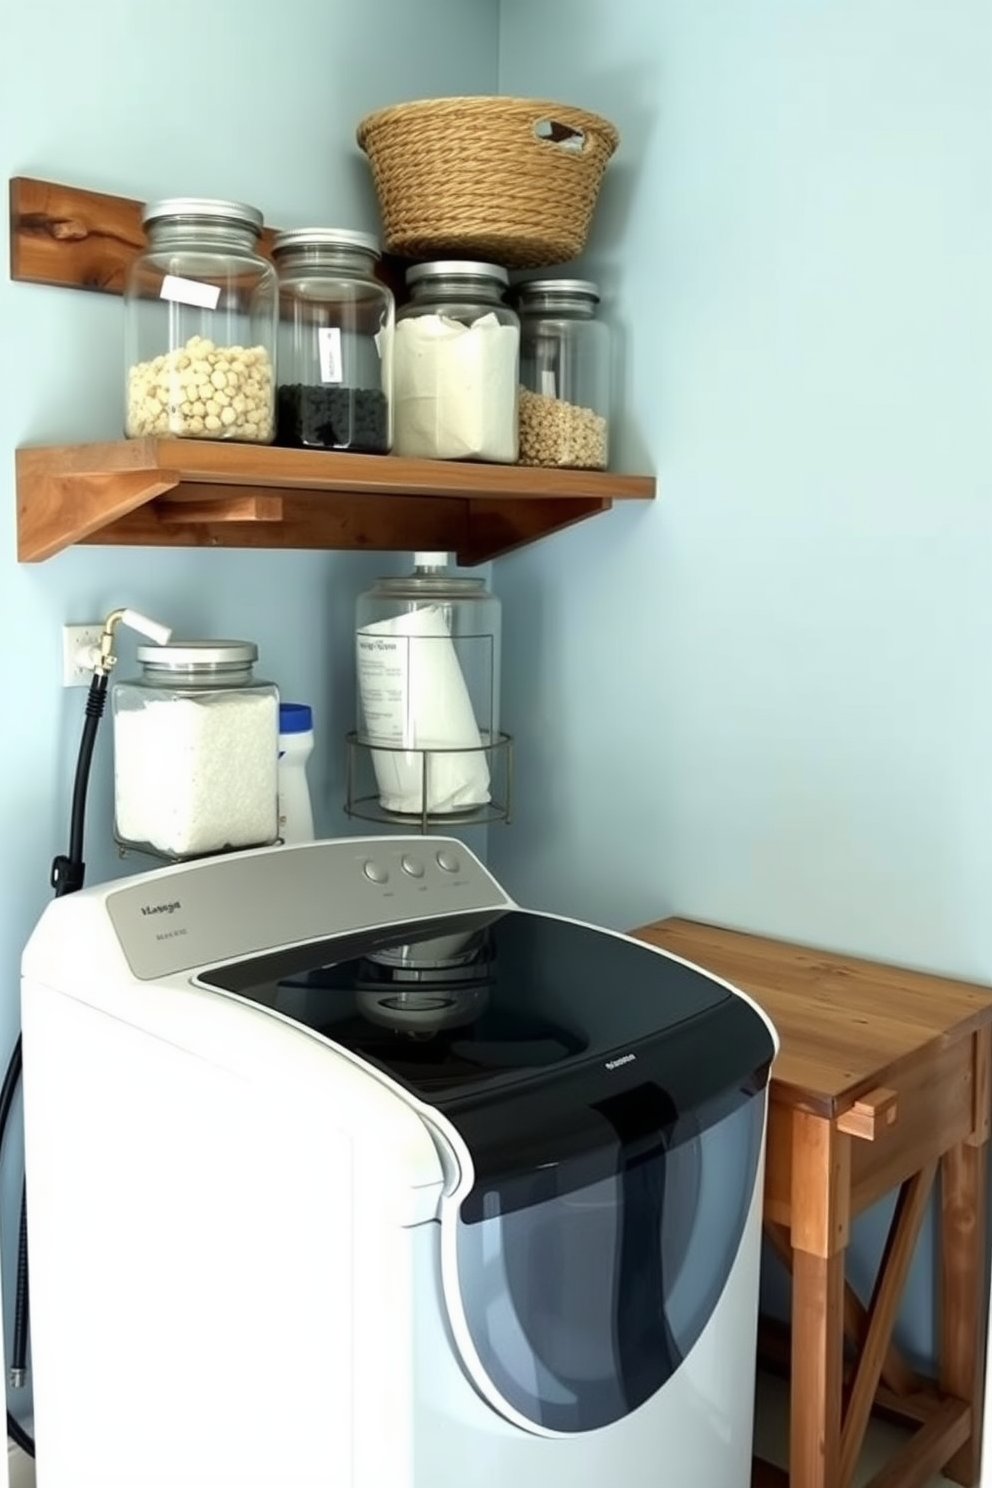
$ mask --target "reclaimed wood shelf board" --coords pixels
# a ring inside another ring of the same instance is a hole
[[[651,499],[656,483],[649,477],[297,450],[213,441],[138,439],[104,443],[20,448],[16,453],[19,561],[42,561],[77,543],[122,545],[451,551],[464,566],[484,562],[609,508],[616,499]]]

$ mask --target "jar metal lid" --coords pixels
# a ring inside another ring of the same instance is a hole
[[[255,662],[259,656],[256,643],[237,640],[187,640],[161,646],[153,645],[141,645],[136,648],[136,658],[141,663],[154,666],[184,668],[230,664],[246,665]]]
[[[424,592],[434,594],[453,591],[466,597],[472,597],[477,594],[488,599],[495,598],[486,590],[486,580],[462,575],[451,575],[439,572],[420,572],[414,574],[380,577],[375,582],[375,589],[369,593],[379,591],[391,594],[416,593]]]
[[[509,272],[502,266],[490,263],[455,260],[453,261],[438,261],[415,265],[406,270],[405,281],[409,285],[433,278],[461,277],[486,278],[494,280],[505,285],[509,283]]]
[[[599,286],[594,281],[560,278],[523,281],[515,285],[515,294],[523,301],[531,296],[546,295],[579,296],[585,298],[593,298],[598,302],[600,298]]]
[[[147,225],[153,221],[169,217],[189,217],[212,218],[238,222],[260,233],[263,225],[262,212],[250,205],[229,200],[191,197],[179,197],[160,200],[145,204],[142,215],[142,223]]]
[[[381,246],[375,235],[356,230],[329,228],[304,228],[280,232],[274,238],[272,244],[273,255],[288,249],[303,247],[339,247],[356,249],[373,255],[377,258],[381,257]]]

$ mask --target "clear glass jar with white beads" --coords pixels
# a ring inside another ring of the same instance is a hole
[[[276,332],[278,297],[275,267],[258,251],[263,223],[258,209],[241,203],[201,198],[175,198],[148,204],[142,211],[148,246],[130,263],[125,280],[125,432],[128,437],[173,437],[269,443],[274,438]]]
[[[611,340],[608,326],[596,315],[601,296],[597,285],[589,280],[544,278],[520,282],[514,291],[521,321],[521,386],[519,407],[520,463],[539,466],[602,469],[607,468],[611,389]]]
[[[232,640],[191,640],[137,647],[141,676],[116,683],[112,690],[114,760],[115,836],[120,845],[175,861],[273,843],[278,837],[278,773],[279,696],[276,685],[253,676],[258,653],[255,643]]]

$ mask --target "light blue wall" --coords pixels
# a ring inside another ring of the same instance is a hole
[[[499,87],[598,107],[621,126],[624,144],[608,174],[588,263],[610,292],[609,317],[624,328],[617,463],[659,473],[659,502],[612,513],[495,565],[492,582],[504,601],[503,719],[517,737],[517,821],[490,834],[492,862],[521,899],[623,926],[674,911],[979,978],[991,977],[989,704],[983,664],[992,644],[989,388],[992,384],[992,101],[987,90],[992,14],[983,0],[858,0],[798,6],[785,0],[501,0]],[[497,75],[497,0],[297,0],[249,13],[234,0],[176,0],[167,17],[139,12],[129,0],[37,0],[1,25],[0,155],[5,169],[140,197],[182,192],[243,196],[283,227],[319,220],[375,227],[375,209],[352,127],[366,109],[419,94],[493,90]],[[15,563],[12,449],[20,443],[115,437],[119,427],[121,301],[11,284],[0,275],[0,440],[8,519],[0,531],[0,614],[9,638],[0,799],[5,868],[0,906],[0,1044],[14,1037],[20,947],[48,896],[47,868],[64,839],[82,696],[59,689],[59,625],[130,602],[190,633],[238,633],[259,640],[263,671],[315,706],[324,744],[311,774],[322,830],[342,831],[339,737],[353,723],[349,634],[355,595],[385,562],[348,555],[79,550],[32,568]],[[109,843],[109,740],[98,746],[88,848],[89,881],[121,871]],[[862,1230],[854,1265],[869,1265],[878,1227]],[[910,1343],[926,1351],[924,1323],[906,1323]]]
[[[992,92],[992,10],[986,0],[851,0],[798,4],[791,0],[501,0],[500,91],[561,99],[601,111],[621,128],[622,146],[608,173],[586,263],[610,293],[606,314],[624,331],[617,464],[658,472],[657,505],[615,511],[495,565],[494,584],[505,604],[503,718],[517,739],[517,824],[491,834],[491,862],[520,899],[626,927],[673,912],[977,979],[992,980],[992,701],[988,659],[992,652]],[[918,1353],[929,1349],[925,1244],[904,1335]],[[864,1271],[880,1237],[877,1214],[860,1227],[853,1264]]]
[[[0,176],[31,175],[142,199],[182,193],[250,200],[282,228],[323,223],[377,230],[378,218],[365,159],[354,144],[354,125],[368,109],[423,95],[495,89],[498,9],[494,0],[362,0],[284,0],[278,5],[246,5],[234,0],[175,0],[165,12],[142,9],[129,0],[32,0],[0,21]],[[120,436],[122,307],[120,299],[14,284],[0,274],[0,539],[0,631],[6,638],[6,701],[0,712],[0,821],[4,868],[0,901],[0,1058],[5,1059],[16,1030],[20,949],[48,896],[51,857],[66,848],[71,784],[85,693],[61,691],[60,628],[64,621],[97,618],[126,603],[172,624],[182,635],[244,635],[260,645],[260,673],[278,681],[285,695],[313,702],[320,744],[310,770],[320,831],[349,831],[342,813],[344,732],[354,725],[351,644],[355,596],[375,571],[395,572],[400,559],[335,555],[80,549],[30,568],[15,563],[13,451],[19,444],[112,438]],[[89,883],[135,867],[118,863],[111,846],[110,733],[105,726],[95,757],[87,857]],[[133,671],[133,639],[122,634],[119,676]],[[15,1211],[4,1205],[4,1251],[9,1262]],[[9,263],[7,223],[3,213],[2,263]]]

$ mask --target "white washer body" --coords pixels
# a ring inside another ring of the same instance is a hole
[[[412,838],[308,844],[189,864],[67,896],[48,907],[24,955],[22,1000],[37,1488],[539,1488],[559,1472],[572,1488],[746,1488],[750,1480],[762,1155],[735,1259],[713,1312],[688,1355],[667,1382],[627,1416],[596,1429],[566,1435],[518,1419],[474,1371],[442,1273],[442,1237],[472,1179],[471,1158],[454,1123],[358,1057],[281,1013],[195,983],[204,968],[276,946],[307,943],[335,920],[326,884],[355,884],[341,893],[351,928],[404,924],[429,897],[435,912],[510,908],[512,903],[462,844]],[[404,875],[402,857],[427,859],[426,885]],[[219,950],[215,937],[237,921],[239,942]],[[459,866],[438,875],[436,855],[448,851]],[[385,883],[368,878],[368,863],[388,869]],[[164,957],[182,968],[151,975]]]

